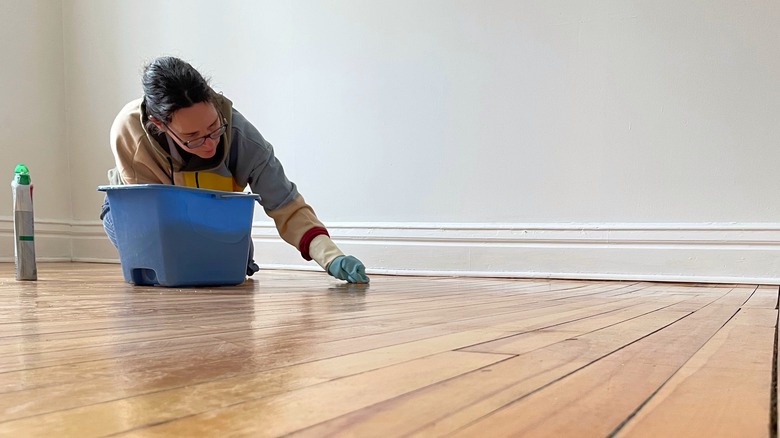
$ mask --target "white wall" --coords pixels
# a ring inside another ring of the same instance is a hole
[[[37,250],[50,259],[71,259],[71,240],[68,233],[71,216],[71,187],[67,132],[65,124],[64,100],[65,92],[63,70],[62,13],[60,0],[0,0],[0,106],[0,183],[6,181],[5,190],[0,189],[0,258],[10,260],[13,254],[13,219],[10,184],[16,163],[24,163],[29,167],[34,186]]]
[[[140,95],[139,74],[144,61],[165,53],[184,57],[206,74],[273,143],[290,176],[344,246],[379,270],[605,278],[736,279],[774,281],[779,275],[780,207],[774,166],[779,161],[780,67],[780,4],[773,0],[733,1],[454,1],[450,0],[340,1],[136,1],[62,0],[69,147],[73,180],[74,257],[81,259],[115,258],[94,218],[102,196],[94,191],[112,162],[107,143],[109,122],[124,102]],[[260,212],[255,235],[263,264],[301,265],[295,250],[282,244]]]

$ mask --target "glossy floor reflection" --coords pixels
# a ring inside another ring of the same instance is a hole
[[[0,264],[0,436],[280,436],[289,434],[307,436],[768,436],[774,420],[773,351],[776,339],[778,290],[777,286],[656,284],[652,283],[372,276],[371,285],[348,285],[316,272],[262,271],[240,286],[216,288],[135,287],[123,282],[119,264],[40,264],[38,282],[15,282],[12,264]]]

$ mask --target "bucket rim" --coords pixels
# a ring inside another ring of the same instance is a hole
[[[178,186],[165,184],[126,184],[124,185],[101,185],[97,187],[97,191],[109,192],[119,190],[155,190],[178,191],[188,192],[202,194],[212,195],[219,198],[239,198],[243,197],[255,199],[260,199],[258,194],[242,192],[233,192],[182,186]]]

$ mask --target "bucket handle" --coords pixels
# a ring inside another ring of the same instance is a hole
[[[214,197],[219,199],[239,197],[251,197],[255,199],[259,199],[261,197],[257,194],[241,192],[234,192],[232,193],[225,193],[213,194]]]

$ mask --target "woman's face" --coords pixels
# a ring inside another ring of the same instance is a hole
[[[208,102],[201,102],[185,108],[180,109],[173,113],[170,123],[163,125],[166,131],[177,144],[185,150],[204,159],[212,158],[215,154],[220,137],[214,138],[208,137],[219,132],[223,125],[223,120],[212,104]],[[196,145],[204,140],[201,146],[193,147],[189,142]]]

